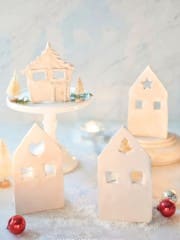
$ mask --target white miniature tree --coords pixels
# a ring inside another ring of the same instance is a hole
[[[13,100],[17,99],[17,97],[20,93],[20,87],[21,89],[19,82],[17,78],[17,75],[15,71],[11,80],[7,89],[7,95]]]
[[[0,139],[0,188],[5,188],[10,186],[10,183],[9,178],[11,174],[11,164],[10,155],[7,147],[3,140]]]
[[[82,80],[79,78],[77,82],[76,91],[76,95],[78,96],[82,94],[84,94],[84,88]]]

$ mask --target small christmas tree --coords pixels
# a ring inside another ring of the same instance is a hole
[[[119,149],[119,151],[125,153],[131,150],[131,148],[127,139],[125,137],[121,142]]]
[[[0,188],[5,188],[10,186],[10,183],[9,178],[11,174],[11,162],[9,152],[7,147],[3,140],[0,140]]]
[[[77,82],[76,91],[76,95],[79,96],[84,94],[84,88],[82,80],[79,78]]]
[[[10,98],[12,100],[16,100],[18,95],[20,94],[20,86],[19,82],[17,78],[16,72],[15,72],[11,80],[7,89],[7,94]]]

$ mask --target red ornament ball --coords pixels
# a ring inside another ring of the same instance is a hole
[[[9,219],[7,228],[11,233],[16,234],[14,235],[20,234],[24,231],[26,226],[26,222],[24,218],[23,217],[19,215],[14,215],[16,216],[13,216]]]
[[[157,207],[157,210],[159,210],[161,214],[165,217],[170,217],[175,214],[176,208],[175,203],[173,202],[169,199],[165,199],[161,201]]]

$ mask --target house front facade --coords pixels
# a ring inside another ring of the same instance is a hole
[[[64,186],[63,182],[62,161],[62,153],[57,143],[52,140],[37,124],[34,124],[17,148],[14,154],[13,161],[14,192],[15,196],[15,201],[16,213],[20,214],[36,212],[51,209],[62,208],[64,205]]]
[[[31,99],[33,103],[47,102],[51,102],[68,101],[70,97],[70,89],[72,76],[72,72],[74,68],[71,64],[64,62],[52,48],[48,42],[46,49],[45,49],[39,57],[38,57],[25,68],[25,73],[27,80],[27,84]]]
[[[135,82],[130,89],[129,94],[128,120],[128,128],[133,135],[149,137],[166,138],[168,133],[168,95],[166,90],[160,81],[154,73],[149,66],[148,66]]]
[[[145,152],[140,146],[135,138],[131,135],[127,129],[121,128],[110,141],[98,158],[98,203],[99,215],[101,219],[116,221],[115,220],[130,222],[150,222],[152,217],[152,203],[151,168],[151,160]]]

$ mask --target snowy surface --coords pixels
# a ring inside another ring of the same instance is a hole
[[[15,239],[40,240],[81,240],[100,240],[128,240],[132,239],[137,240],[157,240],[161,239],[166,240],[180,240],[180,211],[178,210],[177,214],[170,219],[163,218],[155,209],[153,212],[153,221],[149,224],[131,224],[116,222],[101,221],[97,215],[97,188],[96,173],[97,155],[101,150],[104,145],[104,142],[100,141],[102,139],[92,138],[88,139],[79,129],[79,125],[75,124],[74,126],[61,125],[58,130],[58,137],[63,144],[79,159],[80,165],[78,169],[72,173],[65,176],[65,195],[66,201],[64,209],[38,213],[25,216],[27,223],[27,229],[23,234],[17,237],[9,233],[6,228],[7,221],[14,213],[14,207],[12,189],[0,191],[0,239],[7,240]],[[8,144],[11,151],[13,151],[18,144],[22,137],[31,126],[31,124],[23,125],[9,125],[5,124],[1,129],[1,137],[5,139]],[[110,137],[118,125],[112,125],[109,129],[108,133]],[[107,136],[106,142],[109,137]]]

